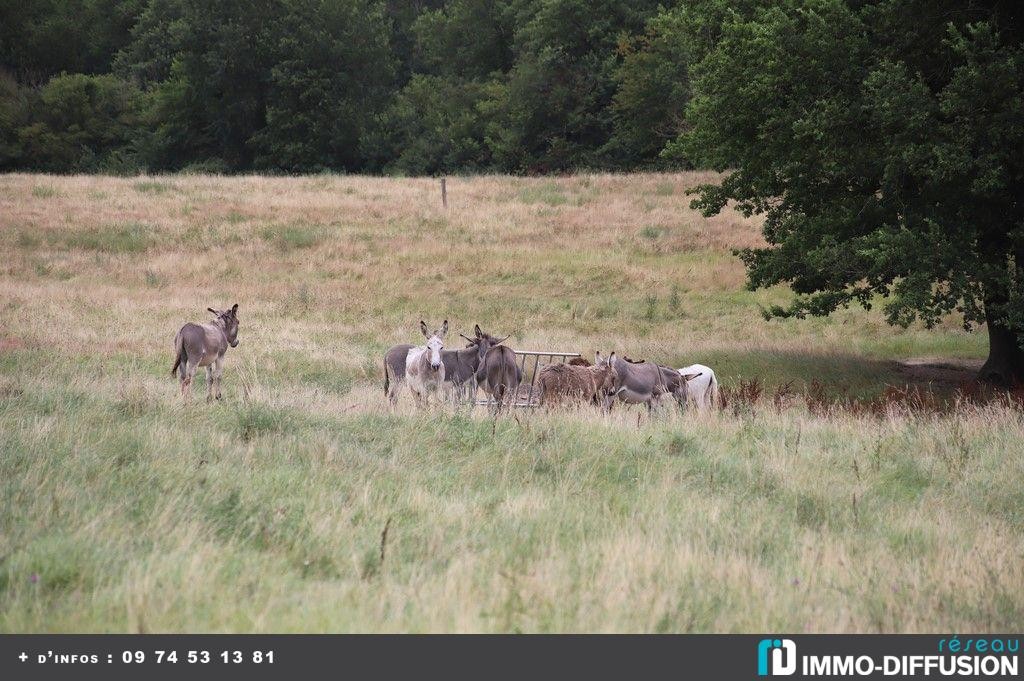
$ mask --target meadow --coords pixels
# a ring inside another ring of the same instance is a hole
[[[715,176],[695,173],[449,178],[446,209],[433,178],[139,176],[135,177],[0,175],[0,632],[397,631],[434,632],[927,632],[1020,630],[1024,616],[1024,412],[1005,400],[918,411],[895,406],[879,414],[809,408],[802,399],[771,400],[772,390],[823,390],[829,397],[867,399],[907,383],[948,393],[985,354],[985,333],[967,333],[953,317],[934,328],[889,328],[878,311],[847,310],[826,319],[764,321],[759,307],[790,298],[786,290],[745,291],[743,268],[731,250],[761,243],[758,221],[731,213],[707,220],[690,208],[686,189]],[[393,412],[383,397],[381,357],[390,344],[418,341],[421,318],[434,329],[444,318],[465,334],[477,323],[519,349],[618,352],[675,366],[708,363],[729,391],[756,379],[769,397],[708,414],[522,410],[492,421],[484,411],[443,407],[417,412],[406,395]],[[202,371],[186,406],[170,373],[173,336],[181,324],[238,302],[241,344],[226,355],[223,401],[207,405]]]

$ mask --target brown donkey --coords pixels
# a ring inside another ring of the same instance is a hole
[[[214,393],[214,381],[216,385],[216,398],[221,399],[221,380],[224,356],[228,347],[237,347],[238,341],[239,321],[237,317],[238,303],[225,312],[208,308],[215,316],[214,321],[201,324],[187,323],[180,329],[175,338],[175,360],[171,370],[171,375],[178,373],[180,377],[182,395],[187,399],[193,378],[199,366],[205,366],[207,370],[207,401],[212,400]]]
[[[540,392],[539,405],[546,406],[566,402],[580,402],[601,405],[605,394],[605,384],[609,381],[611,370],[607,363],[602,361],[599,351],[597,355],[598,365],[592,365],[586,360],[580,357],[575,358],[566,364],[550,364],[542,368],[538,376],[538,381]]]

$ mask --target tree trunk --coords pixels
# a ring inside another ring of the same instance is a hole
[[[987,359],[978,374],[978,380],[984,382],[1003,387],[1013,387],[1019,385],[1024,385],[1024,351],[1020,346],[1021,339],[1020,335],[1000,322],[993,319],[993,315],[986,309],[986,314],[989,337],[989,354]]]

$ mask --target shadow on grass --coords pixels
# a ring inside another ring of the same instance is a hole
[[[926,362],[883,360],[848,354],[803,352],[753,351],[749,352],[711,351],[701,358],[701,363],[713,367],[721,385],[733,385],[742,380],[758,379],[769,389],[792,382],[793,389],[802,389],[815,380],[830,394],[846,394],[851,397],[868,397],[877,395],[890,386],[913,386],[930,387],[938,391],[951,391],[974,379],[978,362],[969,360],[938,360]]]

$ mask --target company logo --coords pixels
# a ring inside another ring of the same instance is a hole
[[[758,644],[758,676],[780,676],[791,675],[795,673],[797,664],[796,649],[795,643],[789,639],[763,639]]]
[[[791,639],[769,638],[760,640],[757,647],[759,676],[789,676],[797,673],[798,666],[802,677],[833,676],[840,677],[863,676],[903,677],[924,676],[1018,676],[1020,639],[974,638],[962,641],[954,637],[948,640],[943,639],[938,642],[938,654],[923,654],[919,653],[898,655],[844,654],[820,654],[808,653],[816,646],[802,647],[803,653],[798,659],[795,642]]]

